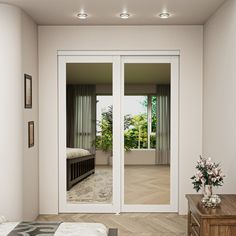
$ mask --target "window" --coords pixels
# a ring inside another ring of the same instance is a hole
[[[112,149],[112,131],[113,133],[112,126],[112,112],[113,110],[112,105],[113,101],[112,100],[112,96],[97,96],[96,116],[96,122],[97,120],[96,129],[96,149],[99,149],[105,151],[111,151]]]
[[[151,105],[150,103],[151,111],[151,120],[150,124],[151,128],[150,135],[150,146],[151,150],[153,147],[155,150],[156,146],[156,132],[157,118],[156,114],[157,106],[157,100],[156,96],[149,96],[152,98],[150,99]]]
[[[100,123],[102,120],[102,114],[106,112],[108,112],[109,108],[113,107],[112,106],[112,96],[106,95],[102,96],[97,96],[96,99],[97,104],[96,109],[96,119],[97,121],[96,132],[98,136],[101,131],[101,127]]]
[[[124,101],[125,105],[124,106],[124,116],[125,114],[124,121],[124,133],[125,149],[147,149],[148,147],[148,133],[147,112],[147,96],[125,96]]]
[[[129,95],[124,97],[124,136],[125,150],[138,149],[156,149],[156,121],[157,123],[156,114],[156,96],[150,95],[137,95],[133,96]],[[97,149],[105,150],[111,148],[112,142],[112,96],[97,96],[97,113],[96,117],[97,122],[96,131],[96,145]]]
[[[124,118],[124,136],[125,148],[126,150],[133,149],[145,149],[156,148],[156,96],[145,96],[125,96],[124,103],[125,101]]]

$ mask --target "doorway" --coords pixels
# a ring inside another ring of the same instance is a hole
[[[89,212],[94,213],[145,212],[178,212],[178,56],[161,55],[151,56],[144,52],[137,56],[131,56],[130,52],[102,52],[95,52],[91,56],[91,52],[78,52],[77,56],[70,56],[65,54],[58,57],[59,111],[59,213]],[[160,113],[156,114],[158,97],[157,88],[164,85],[168,87],[169,95],[169,127],[169,137],[165,140],[169,140],[167,159],[163,161],[158,160],[157,150],[160,145],[160,132],[157,132],[158,118],[160,121]]]

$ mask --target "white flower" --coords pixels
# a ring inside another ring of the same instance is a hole
[[[216,176],[218,176],[221,170],[217,167],[217,169],[216,167],[213,171]]]
[[[214,182],[215,183],[217,179],[216,178],[212,178],[212,182]]]
[[[200,164],[200,166],[204,168],[205,166],[205,162],[202,161]]]
[[[210,156],[206,161],[206,165],[210,167],[214,166],[214,163],[212,162]]]
[[[208,175],[213,175],[213,172],[210,170],[207,171]]]
[[[202,177],[201,180],[202,183],[204,184],[206,181],[204,177]]]

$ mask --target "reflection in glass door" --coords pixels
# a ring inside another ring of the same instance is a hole
[[[172,108],[171,97],[171,90],[176,91],[176,88],[171,86],[172,80],[177,78],[172,69],[176,68],[171,66],[172,60],[156,58],[124,57],[123,62],[124,95],[123,102],[124,125],[123,138],[123,157],[122,161],[123,165],[122,171],[123,181],[122,180],[123,188],[122,211],[151,211],[177,211],[177,192],[172,186],[177,182],[174,178],[177,169],[175,147],[171,157],[171,140],[177,141],[170,136],[176,133],[171,132],[172,117],[175,117],[175,111],[171,117]],[[175,92],[173,94],[176,99]]]
[[[157,139],[156,131],[157,127],[156,110],[156,96],[150,95],[133,95],[135,96],[126,95],[124,99],[125,108],[125,129],[124,133],[125,155],[124,178],[125,182],[124,183],[125,192],[124,200],[125,204],[170,204],[170,163],[168,154],[166,154],[166,159],[160,160],[157,155],[158,150],[156,141]],[[153,107],[151,112],[147,111],[149,107]],[[168,140],[163,141],[169,144]]]
[[[178,207],[178,56],[121,56],[119,52],[105,56],[92,56],[90,51],[87,56],[58,56],[59,76],[58,80],[59,84],[59,169],[59,213],[83,213],[154,212],[176,212]],[[122,52],[128,55],[132,52]]]
[[[94,204],[112,204],[112,160],[113,152],[112,148],[113,134],[112,126],[113,120],[112,74],[112,63],[67,63],[66,70],[67,77],[66,92],[67,99],[66,103],[67,129],[67,202],[73,204],[93,203]]]
[[[63,145],[59,146],[61,150],[60,162],[61,172],[65,174],[60,176],[60,212],[118,212],[117,200],[119,197],[117,193],[119,184],[114,169],[114,163],[118,161],[117,157],[117,148],[114,152],[113,143],[118,141],[113,138],[114,129],[118,129],[114,124],[114,112],[117,113],[113,100],[113,81],[115,64],[113,57],[71,57],[64,58],[61,63],[65,70],[65,81],[63,91],[64,91],[65,107],[61,111],[61,117],[66,119],[61,119],[61,123],[65,128],[65,135]]]

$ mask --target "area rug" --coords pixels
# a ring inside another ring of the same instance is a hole
[[[67,192],[67,202],[72,204],[75,203],[75,204],[80,203],[112,203],[112,168],[108,166],[100,167],[100,166],[95,168],[95,174],[92,175],[78,183],[74,186],[68,191]]]

